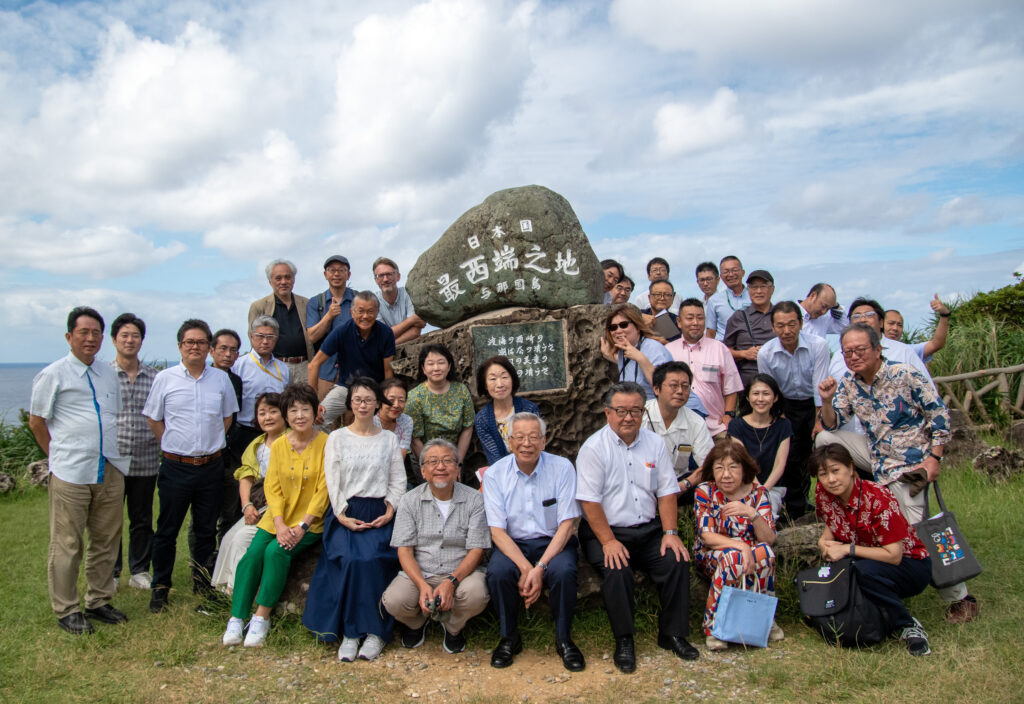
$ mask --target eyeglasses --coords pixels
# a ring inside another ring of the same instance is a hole
[[[538,434],[530,434],[526,435],[522,434],[517,434],[510,437],[518,443],[529,441],[534,444],[539,443],[542,438],[542,436]]]
[[[853,321],[864,320],[868,319],[877,318],[877,313],[874,311],[870,311],[866,312],[858,313],[850,315],[851,322]]]
[[[747,288],[751,291],[762,291],[767,290],[773,288],[773,284],[767,283],[761,284],[749,284]]]
[[[673,383],[666,382],[661,386],[665,389],[671,392],[686,390],[691,390],[691,383],[681,383],[671,382]]]
[[[674,297],[674,292],[661,292],[659,293],[650,293],[649,296],[651,298],[665,299]]]
[[[266,341],[269,340],[273,340],[278,338],[278,334],[271,334],[253,333],[252,336],[258,339]]]
[[[185,339],[180,343],[182,347],[191,348],[200,348],[205,347],[209,345],[209,341],[204,339],[199,340],[193,339]]]
[[[333,275],[338,275],[346,273],[349,271],[347,267],[330,267],[324,270],[326,274]]]
[[[456,459],[452,457],[446,457],[441,459],[435,458],[428,459],[421,462],[422,466],[429,468],[433,468],[442,465],[449,467],[455,467],[458,463]]]
[[[351,402],[351,406],[356,406],[373,405],[377,400],[373,398],[353,398]]]
[[[396,272],[382,272],[374,275],[374,279],[381,280],[389,278],[393,278],[396,276]]]
[[[712,276],[701,276],[696,279],[699,284],[703,284],[710,283],[714,281],[716,277]]]
[[[643,407],[626,408],[624,407],[615,407],[607,406],[606,408],[614,411],[619,418],[625,418],[628,416],[637,419],[641,418],[644,411]]]
[[[874,349],[868,345],[864,345],[853,348],[843,349],[842,352],[844,358],[864,357],[870,349]]]
[[[632,324],[631,321],[623,321],[618,323],[609,323],[606,329],[610,332],[621,329],[621,330],[625,330]]]

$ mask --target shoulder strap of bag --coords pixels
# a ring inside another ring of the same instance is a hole
[[[324,310],[326,300],[324,292],[320,292],[317,297],[318,303],[318,313],[320,314],[321,318]]]
[[[937,479],[925,485],[924,494],[924,509],[923,518],[926,519],[931,516],[931,512],[929,504],[929,498],[928,493],[930,487],[934,487],[936,498],[941,512],[946,513],[947,509],[943,499],[940,487]]]
[[[746,308],[740,310],[741,312],[748,331],[748,333],[751,339],[751,346],[755,346],[756,344],[750,323]]]

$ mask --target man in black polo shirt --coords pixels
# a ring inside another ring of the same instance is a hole
[[[758,371],[757,362],[757,354],[761,346],[776,336],[772,325],[770,312],[772,308],[771,298],[774,291],[774,280],[769,272],[762,270],[755,270],[746,279],[751,305],[732,314],[727,323],[723,341],[731,351],[745,389],[740,395],[745,397],[745,391]]]
[[[323,410],[323,423],[329,425],[343,412],[347,393],[347,384],[353,377],[366,376],[379,382],[393,376],[391,363],[396,351],[395,335],[388,325],[376,319],[379,309],[379,302],[375,294],[369,291],[362,291],[354,295],[351,308],[351,318],[327,336],[309,366],[308,377],[311,384],[323,379],[321,365],[334,363],[337,385],[326,394],[321,403]]]
[[[248,317],[248,326],[258,315],[267,315],[273,317],[279,324],[279,336],[273,351],[274,358],[288,365],[291,379],[306,379],[306,368],[314,352],[311,342],[306,330],[308,299],[292,293],[297,269],[289,260],[277,259],[266,266],[266,274],[273,291],[270,295],[251,303]]]

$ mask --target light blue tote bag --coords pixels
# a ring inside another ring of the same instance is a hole
[[[741,589],[725,585],[718,603],[711,635],[720,640],[750,646],[767,647],[769,633],[774,619],[778,598],[757,591],[757,579],[753,577],[755,586],[751,590],[746,589],[746,582],[749,575],[745,575],[741,581]]]

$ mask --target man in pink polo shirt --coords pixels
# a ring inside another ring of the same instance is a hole
[[[731,352],[722,342],[706,336],[704,305],[697,298],[688,298],[681,303],[677,322],[683,336],[665,346],[674,360],[686,362],[693,372],[692,392],[699,397],[708,412],[706,423],[712,436],[724,433],[735,412],[738,392],[742,390],[743,384]]]

